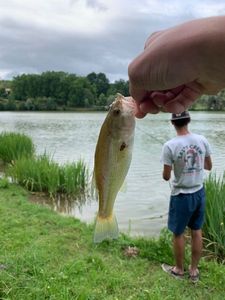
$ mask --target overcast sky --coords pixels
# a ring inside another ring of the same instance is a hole
[[[202,1],[188,0],[79,0],[0,0],[0,79],[10,79],[16,75],[24,73],[40,73],[48,70],[63,71],[80,75],[86,75],[91,72],[104,72],[110,80],[127,79],[127,67],[129,63],[142,49],[147,36],[156,30],[167,28],[188,20],[203,17],[225,14],[225,1],[215,0]]]

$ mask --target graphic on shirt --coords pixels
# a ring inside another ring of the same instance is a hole
[[[200,172],[202,169],[202,151],[198,146],[194,145],[186,145],[188,146],[184,146],[179,153],[178,158],[182,160],[184,165],[183,173],[187,173]]]

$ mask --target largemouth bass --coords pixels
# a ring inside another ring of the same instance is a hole
[[[117,239],[119,232],[116,218],[113,212],[114,203],[118,192],[122,185],[127,174],[131,161],[134,136],[135,122],[135,105],[134,100],[130,97],[123,97],[122,95],[118,94],[115,100],[111,105],[109,111],[101,128],[96,148],[95,155],[93,180],[99,203],[99,209],[96,220],[94,235],[94,242],[98,243],[106,239]]]

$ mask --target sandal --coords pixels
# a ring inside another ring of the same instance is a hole
[[[189,278],[192,283],[197,283],[198,282],[200,278],[199,271],[198,271],[196,275],[191,275],[189,272]]]
[[[175,268],[172,266],[168,265],[164,263],[164,264],[161,265],[161,266],[163,270],[164,271],[173,277],[177,279],[184,279],[184,274],[182,274],[176,273],[173,269]]]

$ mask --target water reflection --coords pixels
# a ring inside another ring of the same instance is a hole
[[[61,214],[65,215],[74,216],[78,209],[81,214],[82,212],[82,208],[89,203],[90,203],[91,199],[89,195],[85,193],[80,194],[78,197],[74,198],[75,197],[66,196],[62,194],[59,194],[55,196],[50,196],[43,193],[36,193],[36,192],[30,194],[30,199],[32,202],[47,206],[53,210]]]

